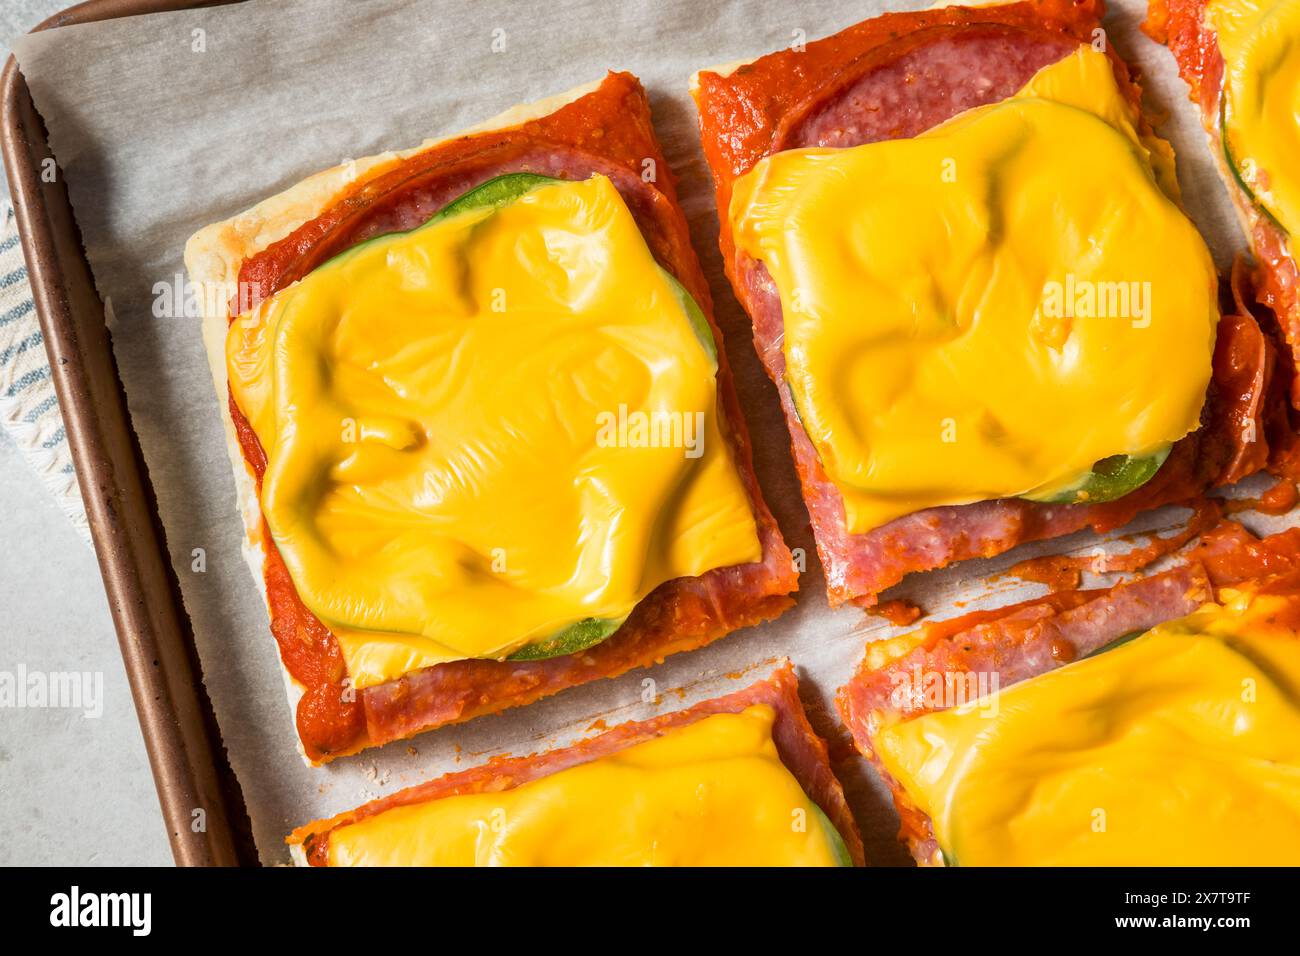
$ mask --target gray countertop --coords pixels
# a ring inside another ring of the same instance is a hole
[[[0,642],[0,682],[22,677],[43,685],[51,675],[67,675],[94,698],[79,708],[16,706],[0,698],[0,865],[120,865],[171,864],[171,855],[94,554],[75,531],[10,440],[0,430],[0,490],[5,532],[0,554],[0,609],[5,633]],[[10,41],[73,0],[0,0],[0,61],[8,57]]]

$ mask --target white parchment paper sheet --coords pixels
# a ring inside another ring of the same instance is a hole
[[[699,146],[686,80],[698,68],[763,54],[802,37],[818,38],[885,9],[913,9],[925,4],[841,0],[615,3],[574,0],[254,0],[229,7],[154,15],[59,29],[26,37],[14,45],[70,190],[92,267],[109,308],[115,353],[200,652],[205,681],[266,862],[284,861],[283,835],[294,826],[499,752],[528,752],[590,732],[594,720],[640,719],[740,685],[724,676],[785,653],[799,664],[807,702],[822,733],[843,741],[830,702],[860,656],[863,640],[893,633],[883,622],[853,610],[829,611],[775,396],[754,355],[747,323],[721,274],[711,187]],[[154,317],[155,284],[182,282],[182,246],[191,233],[340,160],[411,145],[600,77],[608,68],[631,70],[643,79],[709,278],[754,439],[759,477],[790,543],[811,555],[798,607],[779,620],[621,679],[577,688],[538,705],[453,727],[313,770],[300,761],[263,604],[241,556],[234,486],[196,319]],[[1169,118],[1162,131],[1178,149],[1187,208],[1208,236],[1221,266],[1243,242],[1169,54],[1136,32],[1145,4],[1123,0],[1106,23],[1113,43],[1145,72],[1150,101]],[[1030,546],[1008,556],[914,578],[895,591],[940,614],[1026,597],[1038,588],[987,576],[1045,548]],[[848,789],[874,863],[904,862],[887,797],[863,762],[840,745],[837,767]],[[689,692],[641,703],[647,675],[663,690],[692,684]],[[1172,509],[1146,519],[1143,528],[1169,527],[1180,515]],[[1096,540],[1085,533],[1049,549],[1093,549]],[[192,571],[194,548],[206,551],[206,572]]]

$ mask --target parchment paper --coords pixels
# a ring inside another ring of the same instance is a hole
[[[475,0],[254,0],[230,7],[154,15],[59,29],[24,38],[14,45],[69,188],[95,276],[108,305],[115,352],[200,653],[205,681],[266,862],[285,862],[283,835],[294,826],[497,753],[531,751],[593,732],[593,722],[641,719],[741,685],[731,675],[783,654],[796,661],[815,724],[830,739],[873,863],[905,863],[888,797],[864,761],[852,755],[830,704],[861,655],[863,642],[895,631],[858,610],[829,611],[775,393],[760,368],[746,321],[721,274],[712,194],[686,89],[691,72],[825,35],[885,9],[916,9],[918,2],[660,0],[654,3]],[[755,445],[759,479],[790,543],[810,555],[798,606],[781,619],[623,678],[577,688],[535,706],[449,728],[313,770],[300,760],[264,606],[241,556],[234,486],[196,318],[155,318],[156,284],[182,282],[182,247],[190,234],[343,159],[407,146],[602,76],[607,68],[631,70],[642,78],[710,281]],[[1243,242],[1169,54],[1136,32],[1145,4],[1122,0],[1106,23],[1112,43],[1145,73],[1148,95],[1178,153],[1186,205],[1224,266]],[[1095,537],[1080,535],[911,579],[892,592],[940,615],[1023,599],[1042,588],[991,575],[1032,554],[1095,549]],[[1140,531],[1169,527],[1186,513],[1169,509],[1141,520]],[[656,700],[643,703],[646,677],[655,680]],[[203,548],[207,570],[193,571],[195,548]]]

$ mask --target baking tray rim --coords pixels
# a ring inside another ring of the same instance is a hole
[[[191,630],[167,554],[161,523],[133,432],[105,321],[105,310],[88,263],[60,169],[51,183],[42,177],[52,155],[41,118],[13,54],[0,75],[0,144],[37,314],[108,601],[175,862],[180,866],[220,866],[256,863],[244,802],[225,754],[201,677]],[[57,12],[30,32],[130,16],[227,4],[239,0],[87,0]]]

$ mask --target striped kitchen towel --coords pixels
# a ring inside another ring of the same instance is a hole
[[[50,367],[35,309],[12,205],[6,198],[0,204],[0,304],[0,422],[84,539],[89,542],[88,525],[52,380]]]

